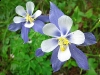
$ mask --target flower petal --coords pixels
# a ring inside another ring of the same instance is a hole
[[[58,45],[58,42],[56,38],[51,38],[53,39],[44,40],[41,45],[41,48],[43,52],[50,52],[54,50]]]
[[[62,62],[58,59],[57,55],[58,57],[59,46],[54,50],[53,51],[52,55],[51,60],[53,71],[54,72],[58,71],[65,62]]]
[[[40,49],[42,48],[38,48],[35,53],[36,56],[39,57],[44,55],[45,53]]]
[[[63,33],[64,35],[68,33],[70,30],[72,26],[73,21],[72,20],[69,16],[64,15],[62,16],[58,19],[58,24],[60,29]]]
[[[49,22],[49,16],[47,15],[41,15],[36,19],[39,20],[40,20],[44,22]]]
[[[32,21],[32,23],[28,23],[26,22],[24,26],[27,28],[31,28],[34,24]]]
[[[25,19],[21,17],[17,16],[16,15],[13,19],[14,23],[18,23],[25,22]]]
[[[50,62],[51,60],[51,63],[54,63],[57,58],[58,60],[58,56],[59,46],[58,46],[53,50],[52,54]]]
[[[59,70],[65,62],[61,62],[60,60],[56,59],[54,63],[52,63],[53,72],[55,72]]]
[[[43,29],[44,23],[43,22],[39,20],[35,20],[34,25],[32,28],[37,32],[38,32],[42,34],[43,34],[42,27]]]
[[[75,31],[69,34],[69,36],[68,40],[72,43],[79,45],[83,43],[84,43],[85,39],[84,33],[82,31],[78,30]]]
[[[85,37],[85,41],[82,45],[81,43],[81,46],[85,46],[90,45],[97,43],[96,40],[95,36],[91,33],[89,32],[85,33],[84,32]]]
[[[21,29],[22,25],[24,24],[22,23],[13,23],[7,28],[11,31],[15,31],[14,32],[20,29]]]
[[[24,43],[27,43],[29,41],[28,34],[30,30],[31,29],[27,28],[23,25],[21,31],[21,36],[24,41]]]
[[[33,14],[32,18],[33,17],[35,19],[41,15],[42,13],[42,11],[38,10]]]
[[[59,50],[58,55],[58,59],[62,62],[63,62],[70,59],[71,55],[69,48],[69,47],[68,45],[65,51],[63,51]]]
[[[83,70],[88,70],[89,68],[89,67],[88,63],[87,58],[84,53],[80,50],[73,44],[72,44],[70,45],[69,46],[69,50],[70,48],[71,55],[76,61],[79,67],[85,69]]]
[[[59,9],[58,8],[56,5],[51,2],[50,3],[50,12],[49,16],[50,22],[54,24],[59,28],[58,23],[58,18],[62,16],[63,15],[65,14]]]
[[[26,16],[26,12],[23,7],[19,5],[19,6],[16,7],[16,13],[21,16],[25,17]]]
[[[59,29],[53,24],[51,23],[46,24],[43,28],[43,33],[50,36],[56,37],[61,36]]]
[[[30,1],[29,0],[26,4],[26,10],[28,14],[32,15],[33,11],[34,11],[34,7],[35,7],[34,3]]]

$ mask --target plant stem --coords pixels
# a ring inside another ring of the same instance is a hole
[[[96,55],[90,54],[85,54],[88,56],[100,57],[100,55]]]
[[[97,28],[100,23],[100,22],[99,18],[94,25],[94,27],[89,31],[91,32],[96,28]]]

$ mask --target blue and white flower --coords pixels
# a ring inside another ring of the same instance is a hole
[[[94,44],[96,43],[96,40],[93,34],[91,33],[85,33],[85,35],[82,31],[78,30],[74,31],[75,32],[70,32],[70,30],[72,26],[73,22],[71,18],[68,16],[64,15],[64,13],[60,10],[52,3],[50,3],[50,10],[49,19],[51,23],[46,24],[43,28],[43,33],[52,37],[51,39],[45,40],[43,41],[41,45],[41,49],[39,48],[36,52],[36,56],[40,56],[44,55],[44,53],[53,51],[51,59],[52,67],[54,71],[54,72],[59,70],[64,63],[71,58],[71,57],[75,59],[79,67],[84,69],[85,70],[89,69],[87,58],[83,52],[76,47],[76,45],[80,45],[84,46]]]
[[[34,6],[35,7],[33,2],[27,2],[26,5],[26,12],[23,7],[19,5],[20,6],[17,6],[15,10],[18,15],[21,15],[19,16],[15,16],[13,20],[15,24],[16,23],[26,22],[24,26],[27,28],[31,28],[34,24],[34,20],[43,13],[41,12],[43,11],[38,10],[33,14],[32,14],[34,10]],[[20,18],[20,16],[21,16],[21,17]]]
[[[84,33],[79,30],[77,30],[71,33],[69,33],[71,27],[73,22],[72,23],[72,19],[68,16],[65,15],[61,16],[58,20],[59,29],[52,23],[50,23],[46,24],[43,28],[43,33],[45,34],[54,37],[51,39],[49,39],[42,42],[41,47],[42,51],[45,52],[50,52],[54,50],[55,48],[59,46],[58,57],[59,60],[63,62],[69,59],[70,59],[71,55],[71,50],[70,52],[69,46],[72,44],[80,45],[80,44],[84,43],[85,39]]]
[[[13,31],[17,31],[17,30],[21,29],[21,33],[22,39],[23,39],[25,43],[29,41],[28,34],[30,30],[30,28],[32,28],[37,32],[43,33],[42,30],[43,25],[44,27],[44,22],[48,22],[49,21],[49,17],[44,15],[40,15],[42,14],[42,11],[38,10],[33,14],[34,8],[35,6],[33,2],[30,1],[26,3],[26,10],[24,10],[24,8],[22,6],[18,5],[15,10],[16,12],[19,16],[15,16],[13,20],[15,22],[13,23],[9,26],[9,30]]]

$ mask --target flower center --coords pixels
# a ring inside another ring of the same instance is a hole
[[[64,37],[60,37],[59,39],[58,37],[58,45],[60,46],[60,50],[63,51],[65,51],[67,46],[69,43],[68,39]]]
[[[26,22],[28,22],[32,23],[34,20],[28,13],[26,16]]]

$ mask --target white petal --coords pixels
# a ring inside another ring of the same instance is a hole
[[[72,43],[79,45],[83,43],[84,43],[85,39],[84,33],[82,31],[78,30],[75,31],[69,34],[69,41]]]
[[[25,26],[27,28],[31,28],[34,24],[35,23],[25,23],[24,27]]]
[[[41,15],[42,13],[42,11],[38,10],[33,14],[32,18],[33,17],[35,19]]]
[[[71,28],[71,27],[73,23],[72,19],[68,16],[65,15],[61,16],[58,20],[58,24],[60,28],[61,31],[65,34],[67,34]]]
[[[26,20],[24,18],[17,16],[16,15],[13,19],[14,23],[18,23],[23,22]]]
[[[35,5],[34,4],[34,3],[30,1],[26,3],[26,10],[28,14],[32,15],[32,14],[34,10]]]
[[[16,7],[16,13],[21,16],[25,17],[26,16],[26,12],[23,7],[19,5],[19,6]]]
[[[58,28],[53,24],[51,23],[46,24],[43,28],[43,33],[50,36],[56,37],[60,36],[60,32]]]
[[[48,52],[52,51],[58,46],[58,42],[56,38],[51,38],[53,39],[44,40],[41,45],[41,48],[43,52]]]
[[[69,48],[69,47],[68,45],[65,51],[63,51],[59,50],[58,55],[58,59],[62,62],[63,62],[70,59],[71,55]]]

